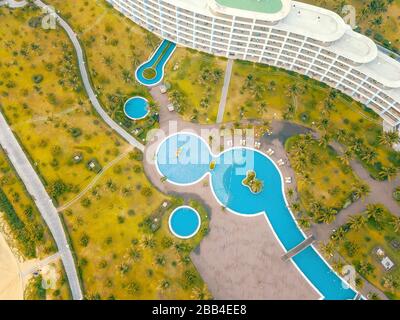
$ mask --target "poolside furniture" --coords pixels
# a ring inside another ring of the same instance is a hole
[[[242,146],[245,146],[246,144],[246,140],[245,139],[241,139],[240,142]]]
[[[171,112],[174,111],[174,106],[171,102],[170,104],[168,104],[167,108],[169,109],[167,110]]]
[[[227,146],[232,146],[232,140],[227,140]]]
[[[277,162],[279,166],[282,166],[286,163],[281,159],[279,159]]]
[[[164,85],[162,85],[159,87],[161,94],[165,94],[167,91],[167,87]]]
[[[275,152],[273,149],[269,148],[267,152],[267,155],[272,156]]]
[[[285,182],[288,184],[292,183],[292,178],[290,177],[285,177]]]

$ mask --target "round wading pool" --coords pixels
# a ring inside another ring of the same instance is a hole
[[[130,119],[135,120],[139,120],[144,118],[148,115],[149,111],[149,105],[148,100],[144,98],[139,96],[136,96],[129,99],[125,102],[124,108],[124,112],[126,116]]]
[[[201,224],[200,216],[197,211],[192,208],[188,206],[182,206],[175,209],[171,214],[169,220],[169,227],[171,232],[177,237],[183,239],[187,239],[192,237],[197,234]]]

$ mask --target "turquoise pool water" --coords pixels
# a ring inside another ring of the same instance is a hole
[[[153,86],[158,84],[162,79],[164,75],[164,68],[168,60],[171,56],[176,47],[176,44],[167,40],[163,40],[162,42],[150,59],[138,67],[135,74],[137,81],[146,86]],[[148,68],[153,69],[152,73],[153,77],[149,78],[146,78],[145,73]]]
[[[220,203],[235,213],[243,215],[265,214],[282,246],[288,251],[306,239],[305,235],[301,232],[288,208],[284,197],[282,179],[280,173],[274,163],[265,155],[255,150],[246,148],[238,148],[230,149],[217,156],[211,154],[207,144],[198,136],[186,133],[179,133],[168,138],[161,144],[157,152],[156,164],[159,172],[172,183],[183,185],[195,183],[208,174],[210,175],[211,186],[215,196]],[[309,281],[321,294],[326,299],[334,299],[338,300],[354,298],[356,294],[353,290],[342,286],[342,281],[330,268],[311,245],[294,257],[293,261]],[[257,194],[253,194],[242,182],[248,170],[255,170],[258,179],[262,180],[264,184],[263,190]],[[215,168],[210,170],[210,161],[215,161]]]
[[[145,98],[137,96],[131,98],[127,100],[124,106],[124,109],[125,115],[129,118],[133,120],[137,120],[145,118],[148,115],[149,111],[149,104],[148,102]]]
[[[169,220],[169,226],[172,233],[179,238],[186,239],[193,237],[198,231],[200,227],[201,221],[200,217],[197,211],[190,207],[186,206],[182,206],[175,209],[171,214]]]

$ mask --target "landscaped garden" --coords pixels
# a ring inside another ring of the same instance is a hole
[[[180,113],[185,120],[202,123],[215,123],[217,116],[218,110],[224,78],[224,74],[226,66],[226,59],[222,58],[218,58],[189,49],[181,48],[177,48],[166,67],[165,82],[170,86],[168,94],[178,113]]]
[[[45,31],[37,26],[36,21],[40,11],[30,8],[11,10],[0,8],[0,37],[2,41],[0,49],[0,73],[3,77],[0,84],[1,108],[13,130],[56,204],[64,208],[61,216],[68,230],[81,274],[85,297],[92,298],[207,298],[211,295],[191,262],[189,255],[207,230],[207,212],[197,203],[190,203],[202,216],[202,231],[192,239],[184,242],[175,240],[168,230],[168,215],[174,207],[183,202],[163,195],[149,183],[143,173],[142,156],[136,152],[129,153],[131,147],[107,127],[93,110],[82,87],[72,46],[67,36],[61,29]],[[103,174],[90,188],[86,189],[98,174]],[[167,208],[161,205],[167,200]],[[35,293],[43,298],[43,292]],[[32,285],[37,287],[37,278]]]
[[[305,0],[301,1],[304,2],[329,9],[344,17],[349,12],[342,13],[342,8],[346,5],[351,5],[355,7],[356,11],[356,19],[357,31],[366,35],[387,48],[399,53],[400,51],[399,25],[400,7],[400,1],[396,0],[352,0],[348,1],[326,0]]]
[[[367,210],[359,215],[351,216],[347,224],[341,227],[332,234],[332,241],[322,246],[325,253],[332,261],[336,250],[345,261],[336,260],[335,264],[339,269],[346,263],[353,265],[361,276],[385,293],[388,298],[395,299],[400,299],[400,293],[400,218],[392,214],[382,205],[378,204],[376,205],[372,204],[367,206]],[[382,263],[386,256],[394,265],[387,271]],[[358,284],[362,286],[362,280],[358,280]]]
[[[364,196],[368,189],[354,174],[350,167],[346,164],[341,163],[340,158],[334,149],[314,139],[309,135],[301,135],[289,138],[286,142],[285,148],[288,153],[291,165],[296,173],[296,179],[298,196],[298,200],[292,199],[294,195],[292,191],[288,192],[291,202],[292,210],[300,215],[300,221],[304,227],[309,226],[310,218],[315,222],[320,223],[332,223],[341,209],[348,206],[354,201]]]
[[[135,71],[137,67],[148,59],[161,40],[151,33],[138,26],[114,9],[104,0],[71,1],[57,0],[49,0],[45,2],[54,7],[76,32],[85,53],[88,69],[95,92],[103,107],[112,118],[129,132],[145,143],[145,139],[148,131],[158,126],[157,107],[154,103],[148,90],[137,82],[135,78]],[[142,96],[149,100],[151,109],[150,114],[147,118],[139,121],[132,121],[125,116],[123,106],[126,100],[133,96]]]
[[[236,122],[242,119],[259,119],[268,121],[278,119],[293,122],[311,128],[320,134],[322,143],[326,145],[335,141],[343,145],[346,157],[342,159],[345,163],[352,159],[358,159],[375,179],[383,180],[395,176],[400,165],[400,153],[395,151],[390,147],[391,143],[398,141],[398,135],[392,134],[382,134],[382,121],[378,115],[346,96],[322,83],[312,80],[307,77],[270,66],[241,61],[235,61],[229,91],[224,121]]]
[[[191,262],[189,254],[199,243],[208,230],[207,212],[200,204],[194,201],[188,203],[200,213],[202,223],[200,232],[190,240],[179,240],[171,234],[168,225],[169,214],[178,206],[183,204],[182,200],[165,196],[155,189],[147,180],[142,169],[140,152],[135,150],[109,170],[85,196],[62,213],[69,228],[73,246],[78,258],[78,264],[85,288],[86,297],[90,299],[205,299],[210,297],[208,290]]]

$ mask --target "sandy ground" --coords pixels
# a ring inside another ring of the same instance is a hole
[[[20,275],[20,271],[18,262],[6,241],[3,234],[0,231],[0,300],[23,300],[23,282]]]

